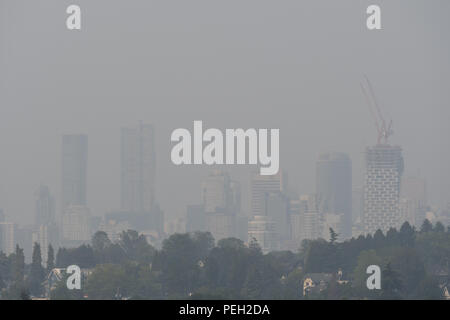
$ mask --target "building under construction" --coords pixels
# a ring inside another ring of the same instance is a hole
[[[401,178],[403,171],[403,164],[402,151],[399,146],[392,146],[384,144],[379,144],[375,146],[367,147],[365,153],[365,161],[366,169],[364,185],[364,224],[366,233],[374,233],[379,229],[386,233],[391,227],[398,228],[402,222],[399,205]]]
[[[373,234],[379,229],[385,233],[391,228],[399,228],[403,221],[401,215],[399,206],[401,181],[404,166],[401,147],[397,146],[392,146],[388,144],[388,138],[393,134],[392,127],[392,122],[387,126],[378,104],[371,85],[367,77],[365,78],[367,89],[361,84],[363,92],[367,99],[370,111],[374,119],[378,134],[377,144],[375,146],[367,147],[365,151],[364,200],[364,232]]]

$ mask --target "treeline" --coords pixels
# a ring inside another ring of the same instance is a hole
[[[374,235],[363,236],[343,242],[336,242],[337,235],[330,229],[330,240],[304,241],[298,252],[282,251],[263,254],[257,243],[252,241],[247,245],[235,238],[222,239],[216,243],[210,233],[199,232],[187,234],[174,234],[164,241],[161,249],[157,250],[146,242],[145,237],[131,230],[122,233],[119,241],[111,242],[105,232],[97,232],[93,237],[91,244],[69,249],[60,248],[54,260],[52,248],[48,250],[47,268],[43,269],[39,245],[34,245],[32,264],[24,265],[23,250],[17,247],[16,252],[8,256],[0,253],[0,286],[2,299],[24,299],[45,294],[43,284],[47,274],[55,266],[61,268],[74,264],[90,271],[80,290],[68,290],[64,280],[51,292],[50,299],[300,299],[442,299],[441,281],[448,280],[450,256],[450,231],[439,222],[434,226],[426,219],[420,230],[416,230],[406,223],[399,230],[391,229],[385,234],[378,230]],[[332,273],[332,279],[323,291],[303,297],[303,279],[307,273]],[[366,267],[374,264],[382,267],[382,289],[369,291],[366,287]]]
[[[32,263],[28,265],[25,264],[25,259],[23,250],[17,245],[14,253],[7,256],[2,252],[0,252],[0,299],[21,299],[26,300],[30,299],[30,295],[38,297],[44,294],[43,282],[46,276],[54,266],[54,251],[52,246],[50,245],[48,249],[48,255],[47,268],[44,268],[42,263],[41,252],[39,244],[35,243],[33,248]]]

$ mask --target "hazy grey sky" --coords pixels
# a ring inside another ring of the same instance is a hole
[[[0,90],[0,206],[12,220],[31,224],[34,210],[34,191],[40,183],[48,184],[60,205],[61,135],[65,133],[89,134],[88,203],[95,215],[120,206],[120,126],[136,125],[139,120],[154,124],[157,136],[157,198],[169,219],[183,214],[186,205],[200,202],[200,182],[212,168],[207,166],[174,166],[170,161],[170,134],[175,128],[185,127],[191,130],[193,120],[203,120],[206,127],[225,128],[280,128],[280,163],[289,175],[290,184],[303,193],[314,192],[315,161],[321,151],[346,151],[353,160],[354,186],[360,186],[362,179],[362,156],[365,146],[376,143],[376,132],[359,85],[363,73],[369,75],[386,116],[393,119],[395,133],[391,142],[403,147],[407,175],[419,175],[427,179],[432,203],[440,205],[450,200],[450,107],[450,18],[450,0],[359,1],[241,0],[126,1],[48,0],[33,1],[0,0]],[[368,31],[365,26],[366,6],[376,3],[382,7],[382,31]],[[66,6],[77,3],[82,8],[82,31],[68,31],[65,26]],[[231,175],[241,181],[246,200],[250,167],[229,167]]]

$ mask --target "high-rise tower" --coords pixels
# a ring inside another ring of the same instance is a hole
[[[351,237],[352,217],[352,167],[350,158],[345,153],[328,153],[320,155],[316,165],[316,192],[319,203],[319,209],[321,213],[327,213],[338,214],[341,218],[341,228],[340,232],[344,239]]]
[[[86,205],[86,187],[87,165],[88,143],[88,139],[86,135],[64,135],[62,141],[62,207],[63,211],[68,205]]]
[[[392,227],[399,228],[401,223],[401,218],[399,206],[400,188],[403,169],[403,161],[401,148],[398,146],[392,146],[385,144],[377,144],[379,145],[367,148],[365,154],[365,161],[366,169],[364,185],[364,225],[366,233],[374,233],[379,229],[385,233]]]
[[[388,144],[389,137],[393,134],[392,125],[392,121],[387,124],[382,113],[373,89],[372,85],[367,77],[365,77],[365,82],[361,83],[362,90],[367,100],[369,109],[374,119],[378,135],[377,144],[372,147],[367,147],[365,153],[365,164],[366,170],[364,179],[363,218],[364,228],[365,232],[373,234],[379,229],[386,233],[391,227],[399,228],[402,221],[399,204],[400,196],[401,179],[404,166],[401,147],[397,146],[392,146]]]
[[[227,173],[219,170],[216,170],[209,175],[202,183],[202,199],[206,223],[206,230],[210,232],[216,240],[229,237],[236,237],[236,217],[240,210],[240,186],[238,182],[232,181]]]
[[[252,216],[258,216],[265,215],[266,209],[266,202],[267,196],[271,193],[277,193],[285,191],[286,187],[286,180],[281,171],[280,171],[275,175],[261,175],[253,171],[251,179],[251,210]]]
[[[153,125],[140,123],[137,127],[127,128],[122,128],[121,135],[121,202],[122,210],[127,212],[140,214],[150,212],[154,204],[155,174],[156,169],[155,162],[155,153],[154,132]]]
[[[49,190],[48,186],[41,185],[35,192],[36,199],[35,204],[35,226],[47,225],[46,226],[53,224],[55,221],[55,206],[54,199]]]

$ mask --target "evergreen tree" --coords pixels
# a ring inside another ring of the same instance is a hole
[[[445,228],[443,224],[441,222],[437,222],[434,228],[434,231],[437,232],[445,232]]]
[[[408,222],[406,222],[401,226],[400,231],[400,233],[399,233],[401,245],[406,246],[413,246],[414,244],[415,236],[415,232],[414,228],[412,228]]]
[[[13,259],[13,264],[12,268],[13,274],[13,281],[18,285],[22,285],[24,280],[25,259],[23,251],[17,244],[16,247],[15,253]]]
[[[385,237],[383,233],[379,228],[374,234],[373,239],[373,248],[379,248],[383,246],[385,242]]]
[[[42,260],[40,246],[38,243],[35,243],[33,249],[31,268],[29,281],[30,283],[30,291],[32,295],[37,296],[41,295],[43,290],[42,283],[45,277],[45,270],[42,265]]]
[[[47,264],[47,273],[49,273],[55,267],[54,262],[54,250],[51,244],[48,247]]]
[[[423,233],[432,231],[433,227],[431,223],[428,219],[425,219],[421,227],[420,231]]]
[[[330,227],[329,229],[330,237],[330,243],[334,244],[336,241],[338,237],[338,234],[333,230],[334,229]]]
[[[92,238],[92,246],[93,250],[99,252],[106,249],[108,247],[112,244],[106,232],[102,231],[97,231]]]
[[[381,298],[389,300],[398,299],[400,298],[400,292],[402,288],[402,282],[398,273],[392,269],[391,265],[392,264],[388,263],[382,271],[381,286]]]
[[[24,299],[28,294],[27,290],[24,283],[25,258],[24,257],[23,250],[17,244],[15,252],[8,257],[10,259],[11,267],[11,278],[12,282],[6,291],[2,293],[2,299],[9,299],[15,300]]]
[[[398,244],[400,239],[399,238],[399,233],[396,229],[391,227],[387,232],[386,235],[386,239],[388,242],[389,243],[393,245],[396,244]]]

